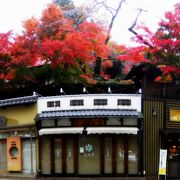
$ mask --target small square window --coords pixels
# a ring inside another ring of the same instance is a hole
[[[55,101],[55,107],[60,107],[60,101]]]
[[[47,103],[47,107],[54,107],[54,101],[48,101]]]

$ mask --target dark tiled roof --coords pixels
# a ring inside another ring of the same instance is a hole
[[[41,119],[58,118],[74,118],[79,117],[77,118],[82,118],[87,117],[85,118],[92,117],[127,117],[125,116],[130,117],[136,118],[134,117],[139,117],[139,112],[135,111],[137,110],[130,109],[132,110],[112,109],[93,109],[89,110],[72,110],[54,111],[49,111],[43,112],[39,114],[38,115],[37,119]]]
[[[32,95],[34,96],[29,96],[14,98],[2,100],[0,100],[0,107],[4,107],[18,105],[27,104],[31,104],[36,102],[38,97],[37,95]]]

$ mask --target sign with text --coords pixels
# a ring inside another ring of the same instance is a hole
[[[166,175],[166,168],[167,154],[167,150],[165,149],[160,149],[160,153],[159,168],[159,175]]]
[[[21,148],[21,138],[19,136],[15,136],[13,137],[8,137],[7,140],[7,167],[8,171],[21,171],[22,169],[22,160],[21,153],[22,155]]]

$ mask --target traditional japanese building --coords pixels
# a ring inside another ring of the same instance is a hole
[[[170,179],[180,179],[180,80],[177,76],[172,79],[172,81],[156,82],[154,81],[157,76],[161,74],[159,69],[155,65],[148,63],[144,63],[133,68],[126,78],[129,79],[133,78],[137,85],[139,84],[142,89],[142,110],[144,118],[143,121],[143,133],[144,169],[146,177],[151,177],[156,179],[159,175],[160,159],[160,149],[167,150],[167,158],[165,172],[162,177]]]
[[[142,139],[143,135],[142,126],[141,101],[141,94],[81,94],[79,95],[67,95],[47,97],[39,97],[37,105],[38,109],[36,120],[37,129],[39,136],[39,176],[102,176],[138,176],[143,175],[143,148]]]
[[[22,97],[0,100],[0,176],[17,176],[19,175],[28,176],[36,174],[37,170],[37,156],[36,128],[34,120],[37,113],[37,108],[36,104],[37,100],[37,95]]]
[[[105,94],[83,94],[48,96],[44,97],[35,95],[0,100],[0,176],[13,175],[31,176],[72,177],[138,177],[142,176],[153,179],[157,179],[159,172],[160,149],[167,150],[167,157],[166,176],[170,179],[179,179],[180,155],[180,119],[179,86],[178,81],[166,84],[156,83],[151,79],[142,77],[142,94],[114,94],[110,92]]]
[[[145,89],[144,87],[145,92],[144,93],[143,104],[144,126],[144,167],[147,176],[158,176],[159,172],[159,163],[160,158],[159,156],[161,148],[167,150],[167,161],[166,172],[165,176],[169,179],[180,179],[180,101],[178,93],[179,85],[173,83],[169,84],[160,84],[149,82]],[[149,91],[149,93],[146,92]]]

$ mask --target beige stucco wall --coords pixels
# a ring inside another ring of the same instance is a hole
[[[21,105],[9,107],[3,108],[0,109],[0,116],[5,116],[7,120],[7,125],[16,125],[31,124],[35,123],[34,118],[36,117],[37,113],[37,105],[35,104],[31,104],[33,105]]]

